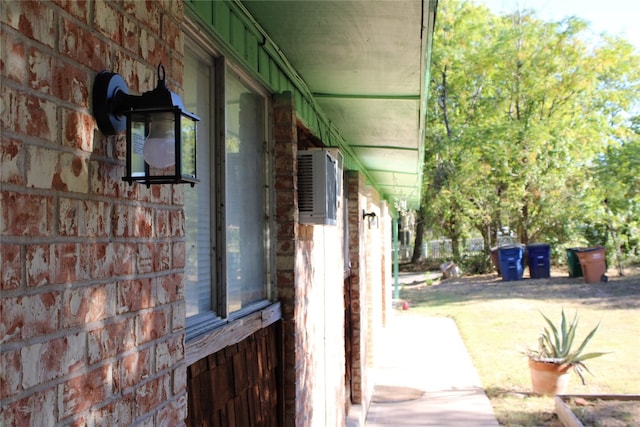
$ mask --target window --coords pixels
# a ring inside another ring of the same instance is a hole
[[[219,59],[213,59],[195,48],[186,50],[184,61],[184,96],[186,108],[203,118],[198,124],[197,145],[197,176],[201,181],[193,187],[184,186],[185,237],[186,245],[185,292],[187,323],[187,339],[205,332],[228,317],[251,310],[268,299],[270,279],[268,238],[269,234],[267,154],[266,133],[266,97]]]
[[[258,300],[266,298],[266,289],[263,284],[269,279],[265,274],[265,251],[267,244],[265,237],[265,125],[264,98],[253,91],[228,69],[226,81],[226,206],[226,267],[228,286],[228,303],[230,311],[236,311]]]

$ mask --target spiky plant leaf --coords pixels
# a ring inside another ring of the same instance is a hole
[[[577,348],[573,350],[576,340],[576,332],[579,324],[577,312],[573,317],[569,323],[563,308],[561,314],[561,318],[559,327],[550,320],[542,311],[541,314],[548,326],[543,328],[538,338],[538,350],[529,350],[528,355],[535,360],[561,365],[564,364],[572,365],[575,371],[580,378],[583,384],[585,384],[584,372],[591,373],[587,367],[583,362],[601,356],[608,353],[601,352],[583,353],[586,346],[591,340],[599,328],[600,323],[589,333]]]

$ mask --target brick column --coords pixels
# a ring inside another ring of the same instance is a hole
[[[284,381],[285,425],[296,425],[296,397],[297,393],[296,380],[296,326],[295,322],[297,301],[296,294],[296,255],[298,212],[296,192],[297,182],[297,136],[295,112],[291,92],[286,92],[273,97],[274,162],[275,166],[275,197],[277,230],[276,261],[278,296],[282,306],[284,345]]]
[[[351,290],[350,295],[352,335],[351,339],[352,347],[351,351],[352,363],[352,391],[351,398],[353,403],[362,405],[364,396],[366,375],[363,371],[365,364],[366,331],[367,327],[366,316],[366,266],[363,230],[362,211],[366,206],[366,198],[364,194],[365,180],[363,175],[356,171],[349,171],[347,175],[348,195],[348,202],[349,210],[348,214],[349,228],[349,252],[351,267]]]

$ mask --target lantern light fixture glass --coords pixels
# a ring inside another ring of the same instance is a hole
[[[199,117],[185,110],[181,98],[166,87],[164,67],[161,63],[158,67],[158,79],[156,88],[139,96],[129,95],[127,85],[119,74],[105,71],[97,75],[93,88],[93,113],[100,131],[106,135],[115,135],[126,130],[126,174],[122,179],[130,184],[140,182],[147,185],[161,183],[188,183],[192,186],[199,181],[196,174],[196,127]]]

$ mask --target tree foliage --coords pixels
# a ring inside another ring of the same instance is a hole
[[[532,10],[520,10],[508,15],[498,16],[471,1],[450,0],[440,3],[433,48],[425,153],[422,213],[428,227],[451,240],[455,259],[460,257],[458,243],[471,234],[484,236],[486,249],[495,245],[499,230],[511,230],[522,244],[541,240],[554,246],[598,243],[616,245],[610,238],[614,235],[625,253],[637,253],[640,183],[639,141],[640,116],[640,56],[626,40],[605,36],[586,42],[587,23],[573,16],[558,22],[544,22]]]

